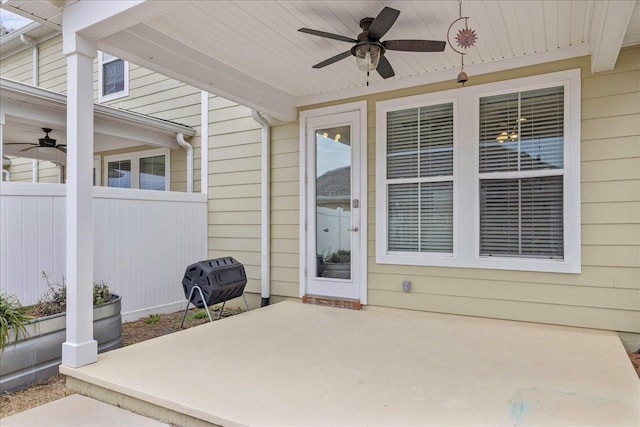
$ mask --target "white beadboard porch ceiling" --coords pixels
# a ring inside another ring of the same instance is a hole
[[[400,10],[400,17],[382,40],[407,39],[446,40],[448,27],[459,15],[457,0],[423,1],[210,1],[148,2],[140,18],[123,29],[108,33],[100,32],[99,47],[139,64],[207,90],[270,113],[269,102],[275,99],[299,106],[438,81],[455,80],[460,67],[460,57],[448,45],[443,53],[416,53],[387,51],[386,56],[394,68],[395,76],[385,80],[373,71],[369,78],[371,86],[366,87],[366,75],[357,68],[353,56],[321,69],[311,69],[314,64],[351,48],[352,44],[300,33],[297,28],[306,27],[355,38],[360,31],[358,23],[362,17],[375,17],[386,5]],[[614,62],[621,45],[640,43],[639,0],[594,1],[504,0],[499,1],[462,1],[462,15],[470,17],[469,26],[477,31],[478,41],[465,57],[465,69],[471,77],[483,73],[577,56],[592,55],[593,70]],[[3,7],[48,23],[60,22],[61,7],[83,6],[84,2],[4,0]],[[264,97],[245,95],[250,91],[265,92]],[[288,115],[281,110],[270,112],[276,116]],[[219,69],[223,78],[217,79]]]

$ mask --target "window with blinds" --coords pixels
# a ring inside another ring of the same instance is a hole
[[[564,254],[563,231],[564,223],[563,202],[564,148],[564,86],[480,98],[479,110],[479,127],[480,245],[480,256],[489,256],[562,259]]]
[[[102,68],[103,66],[103,96],[113,94],[124,90],[124,61],[121,59],[116,59],[107,63],[103,63]]]
[[[147,189],[165,191],[165,155],[160,155],[158,156],[139,158],[139,174],[140,189]]]
[[[391,252],[424,252],[447,253],[453,252],[453,103],[442,104],[387,112],[386,156],[388,213],[387,218],[387,249]]]
[[[100,62],[99,69],[99,100],[102,101],[123,97],[128,95],[128,64],[123,60],[114,56],[101,52],[99,55]]]

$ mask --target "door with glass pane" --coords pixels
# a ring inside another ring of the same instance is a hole
[[[311,118],[307,120],[307,157],[306,174],[307,199],[306,214],[307,221],[306,234],[307,248],[306,267],[306,294],[345,298],[360,299],[360,257],[361,219],[360,193],[361,189],[359,161],[360,157],[360,111],[351,112]]]

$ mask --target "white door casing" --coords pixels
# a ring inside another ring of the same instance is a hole
[[[366,101],[345,104],[300,112],[300,285],[300,296],[309,295],[318,295],[359,300],[362,304],[366,304],[367,288],[367,164]],[[323,235],[315,223],[322,208],[316,210],[316,179],[328,169],[320,165],[316,170],[316,143],[320,144],[322,140],[321,134],[338,128],[349,131],[351,195],[343,212],[338,208],[342,222],[332,222],[333,226],[324,229],[332,228],[333,233],[337,224],[341,224],[337,241],[342,241],[345,248],[351,250],[351,259],[350,278],[323,277],[318,271],[316,263],[318,251],[326,253],[331,246],[321,242]],[[316,242],[316,232],[320,236]]]

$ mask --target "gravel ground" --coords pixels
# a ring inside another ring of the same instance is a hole
[[[73,394],[65,386],[65,377],[59,374],[37,385],[11,393],[0,394],[0,419],[61,398]],[[122,327],[122,337],[124,346],[133,344],[178,331],[183,312],[182,311],[174,313],[159,315],[152,315],[146,318],[131,322],[124,323]],[[196,326],[208,322],[205,310],[189,310],[184,328]],[[634,353],[628,352],[629,357],[640,379],[640,353]],[[227,317],[238,313],[225,310],[222,317]],[[217,312],[212,311],[212,315],[215,321]]]
[[[65,376],[58,374],[38,384],[25,389],[0,395],[0,419],[67,396],[73,393],[65,387]],[[123,323],[122,328],[123,347],[160,336],[177,332],[184,312],[180,311],[171,314],[153,315],[136,321]],[[204,310],[192,310],[188,312],[184,325],[184,329],[209,322]],[[222,317],[228,317],[239,312],[225,310]],[[218,312],[211,311],[214,322]]]

